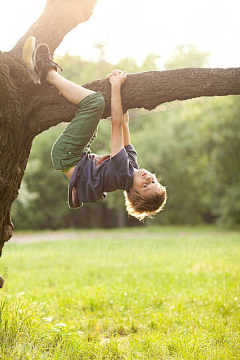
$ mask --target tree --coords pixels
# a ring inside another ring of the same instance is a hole
[[[88,20],[98,0],[47,0],[44,12],[25,34],[9,52],[0,52],[0,151],[1,155],[0,172],[0,256],[5,242],[11,238],[13,230],[10,214],[11,204],[17,198],[18,192],[27,163],[33,139],[38,134],[61,122],[69,122],[75,114],[77,107],[69,102],[60,95],[56,89],[52,88],[47,89],[37,83],[36,75],[28,69],[21,59],[22,48],[25,41],[30,35],[36,36],[37,43],[47,42],[52,55],[66,34],[80,23]],[[222,69],[185,68],[165,71],[150,71],[139,73],[129,74],[128,79],[122,90],[123,111],[134,108],[154,109],[157,105],[175,100],[182,100],[204,96],[213,96],[240,95],[240,68]],[[84,85],[86,88],[102,92],[106,102],[106,107],[103,115],[104,119],[110,115],[110,86],[107,79],[92,82]],[[4,283],[0,279],[0,286]]]

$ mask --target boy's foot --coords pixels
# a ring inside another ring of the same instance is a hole
[[[45,86],[49,87],[53,86],[47,81],[48,73],[48,69],[53,68],[56,72],[58,67],[63,71],[62,67],[53,61],[51,55],[49,48],[47,44],[39,44],[36,48],[34,52],[33,58],[35,69],[39,77],[41,84]]]
[[[35,49],[36,43],[36,38],[33,36],[29,36],[31,37],[28,37],[24,44],[22,51],[22,57],[23,61],[27,64],[28,68],[34,71],[34,67],[33,54]]]

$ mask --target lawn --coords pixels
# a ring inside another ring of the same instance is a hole
[[[1,293],[0,304],[0,359],[135,359],[228,360],[240,358],[240,231],[221,231],[216,228],[197,228],[141,227],[136,229],[78,231],[79,237],[75,240],[69,240],[67,231],[65,240],[19,244],[9,242],[4,248],[0,271],[8,279]]]

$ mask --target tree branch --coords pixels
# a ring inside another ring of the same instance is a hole
[[[37,43],[47,43],[52,54],[62,41],[66,34],[74,28],[80,23],[87,21],[92,14],[95,6],[98,0],[47,0],[45,8],[43,13],[18,42],[10,52],[14,56],[20,58],[21,56],[23,44],[28,37],[32,35],[36,37]]]
[[[240,68],[220,69],[186,68],[166,71],[150,71],[146,72],[129,74],[126,82],[122,88],[122,95],[123,111],[134,108],[143,108],[151,110],[163,103],[178,100],[183,100],[206,96],[215,96],[240,95]],[[74,117],[77,107],[69,102],[59,94],[56,88],[47,89],[40,85],[36,87],[31,102],[34,98],[35,107],[29,115],[29,130],[35,135],[61,122],[69,122]],[[101,91],[105,99],[106,104],[103,118],[109,117],[111,112],[110,105],[111,88],[108,79],[99,80],[83,85],[86,88],[96,91]]]

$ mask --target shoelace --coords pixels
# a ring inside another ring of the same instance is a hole
[[[62,67],[60,65],[53,61],[50,62],[54,64],[59,68],[61,68],[59,69],[63,72],[64,71]]]
[[[44,66],[44,59],[45,61],[47,63],[51,63],[57,66],[62,72],[64,71],[62,67],[60,65],[53,61],[52,60],[51,58],[45,59],[43,58],[45,57],[41,57],[41,59],[40,57],[36,63],[39,64],[37,63],[42,62],[43,68]]]

